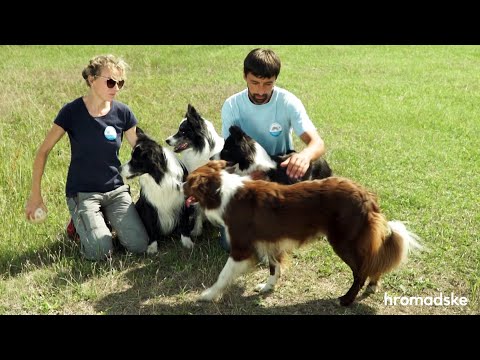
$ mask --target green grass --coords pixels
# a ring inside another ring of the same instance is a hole
[[[216,242],[213,229],[208,229],[192,252],[183,249],[177,238],[163,245],[156,256],[135,256],[118,252],[110,262],[92,263],[81,258],[77,246],[66,239],[64,231],[69,217],[63,193],[70,152],[67,136],[61,140],[50,154],[42,187],[49,215],[45,223],[35,226],[24,220],[24,205],[29,193],[32,163],[36,151],[62,105],[87,92],[81,72],[90,57],[104,52],[123,56],[131,66],[126,85],[117,98],[132,107],[142,128],[164,145],[164,139],[174,132],[190,103],[220,131],[220,110],[225,98],[245,87],[242,71],[243,59],[252,46],[0,46],[0,140],[0,314],[463,314],[479,314],[480,260],[480,207],[477,193],[480,182],[480,107],[480,46],[271,46],[279,55],[283,63],[278,85],[292,91],[301,99],[327,145],[326,157],[336,174],[352,178],[378,193],[383,210],[389,219],[408,221],[409,228],[421,236],[429,251],[413,255],[405,265],[384,277],[379,293],[361,299],[348,309],[338,306],[335,299],[347,290],[352,281],[350,271],[324,240],[296,251],[275,292],[263,297],[253,291],[255,285],[266,279],[269,270],[261,266],[236,281],[219,303],[199,304],[194,300],[204,288],[212,285],[227,258]],[[383,296],[435,296],[452,293],[469,298],[468,306],[385,306]],[[130,149],[125,143],[120,154],[122,161],[128,160]],[[138,183],[132,182],[134,192],[138,193]]]

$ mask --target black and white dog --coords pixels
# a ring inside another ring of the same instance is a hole
[[[190,248],[194,247],[190,236],[198,236],[202,230],[202,222],[197,220],[196,207],[186,207],[182,185],[188,174],[187,169],[171,150],[163,147],[137,127],[137,141],[132,151],[130,160],[121,166],[120,172],[123,178],[128,179],[139,177],[140,189],[140,194],[135,206],[144,224],[150,239],[150,243],[147,252],[152,253],[157,252],[157,241],[179,229],[183,246]]]
[[[240,175],[249,175],[256,171],[260,171],[264,173],[268,180],[283,184],[290,184],[306,180],[320,179],[332,176],[332,171],[326,160],[322,158],[312,161],[309,168],[305,174],[301,179],[292,179],[286,173],[286,169],[279,165],[294,154],[294,150],[284,155],[280,155],[270,156],[262,146],[248,135],[239,127],[234,125],[229,128],[230,135],[225,141],[224,147],[220,154],[221,159],[227,161],[228,165],[233,167],[235,172]]]
[[[185,117],[181,122],[177,133],[171,136],[166,139],[167,144],[174,147],[174,152],[181,154],[183,162],[187,168],[188,172],[191,172],[197,168],[205,164],[211,159],[219,159],[219,154],[224,145],[224,140],[216,131],[212,123],[208,120],[202,117],[192,105],[188,104],[188,108]]]

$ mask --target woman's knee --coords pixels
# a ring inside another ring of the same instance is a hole
[[[128,251],[135,253],[142,253],[146,251],[149,243],[149,238],[147,232],[141,219],[137,212],[133,203],[131,203],[121,217],[122,221],[118,221],[113,225],[116,231],[120,242]]]
[[[86,259],[95,261],[100,260],[104,260],[111,256],[113,249],[113,245],[112,238],[111,234],[96,234],[92,232],[89,236],[80,236],[81,247],[81,251],[83,255]]]

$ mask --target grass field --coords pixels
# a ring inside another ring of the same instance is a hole
[[[28,224],[24,218],[24,204],[29,194],[32,164],[36,151],[62,105],[87,92],[80,73],[91,57],[98,54],[111,53],[124,57],[131,67],[126,85],[117,98],[131,107],[144,130],[161,143],[176,130],[190,103],[220,131],[220,110],[225,98],[245,87],[242,75],[243,58],[254,46],[198,46],[0,46],[0,165],[0,314],[418,314],[479,314],[480,293],[480,202],[477,194],[480,184],[480,46],[268,46],[276,51],[282,60],[282,69],[276,84],[293,92],[301,99],[327,146],[326,157],[335,173],[358,181],[379,195],[381,207],[388,218],[406,221],[409,228],[420,236],[430,251],[415,254],[400,268],[386,275],[378,293],[361,299],[348,308],[338,306],[336,298],[346,292],[352,282],[350,270],[334,253],[325,239],[296,251],[275,292],[263,297],[253,291],[256,284],[266,279],[269,270],[263,265],[236,281],[220,302],[211,304],[196,303],[195,299],[205,287],[212,285],[227,258],[215,239],[215,231],[211,228],[191,252],[183,249],[177,238],[164,244],[156,256],[135,256],[118,252],[110,262],[93,263],[81,258],[77,245],[66,238],[65,227],[69,217],[64,195],[64,188],[70,153],[68,137],[64,137],[50,154],[41,188],[50,214],[45,224]],[[384,296],[434,298],[453,295],[467,298],[467,305],[388,305]],[[123,162],[129,158],[129,145],[125,142],[120,154]],[[132,184],[134,194],[138,194],[138,182]]]

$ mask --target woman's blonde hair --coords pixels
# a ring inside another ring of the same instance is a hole
[[[99,55],[94,57],[90,60],[88,65],[84,68],[82,72],[82,76],[85,80],[88,86],[90,87],[90,84],[88,80],[88,76],[99,76],[101,73],[103,68],[107,68],[113,71],[118,72],[120,78],[116,80],[126,80],[126,71],[130,66],[122,59],[113,55],[109,54],[107,55]]]

